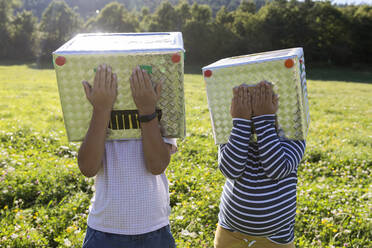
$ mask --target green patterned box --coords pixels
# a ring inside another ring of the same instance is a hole
[[[203,67],[203,73],[206,84],[207,95],[212,124],[214,138],[216,144],[223,144],[227,142],[232,128],[232,121],[230,113],[230,108],[232,96],[232,88],[243,83],[250,85],[254,85],[263,80],[266,80],[274,84],[274,90],[279,96],[278,123],[285,136],[290,139],[305,139],[307,135],[310,120],[305,69],[304,56],[302,48],[287,49],[228,58],[226,58],[218,61],[210,65]]]
[[[141,135],[138,119],[138,112],[131,95],[129,78],[134,67],[139,65],[148,72],[153,83],[164,79],[162,94],[157,105],[158,116],[165,137],[183,138],[185,134],[185,112],[183,79],[184,75],[184,52],[182,34],[178,32],[168,33],[124,33],[110,34],[104,33],[80,34],[69,41],[53,53],[53,60],[56,73],[58,86],[65,125],[69,141],[82,141],[86,133],[91,119],[92,107],[86,98],[81,81],[86,80],[92,84],[97,66],[104,63],[109,64],[118,76],[118,95],[114,104],[109,125],[107,139],[139,139]]]

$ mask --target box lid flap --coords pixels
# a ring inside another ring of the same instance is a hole
[[[303,49],[300,47],[296,48],[294,48],[265,52],[252,54],[226,58],[218,61],[202,68],[203,72],[205,70],[233,66],[245,64],[256,63],[268,61],[284,59],[294,57],[296,56],[299,57],[303,55]]]
[[[130,52],[130,53],[137,52],[166,51],[178,51],[180,50],[184,51],[183,45],[182,34],[181,32],[164,32],[162,33],[93,33],[79,34],[66,43],[54,52],[55,54],[91,53]]]

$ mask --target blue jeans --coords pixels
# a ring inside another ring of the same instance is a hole
[[[88,226],[86,234],[83,245],[83,248],[175,248],[176,246],[175,241],[171,233],[169,224],[166,226],[155,231],[143,234],[137,235],[126,235],[107,233],[103,232],[93,229]]]

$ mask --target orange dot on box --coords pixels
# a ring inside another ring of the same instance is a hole
[[[172,57],[172,61],[173,63],[177,63],[181,60],[181,56],[178,54],[173,54]]]
[[[208,70],[204,71],[204,76],[207,77],[211,77],[212,75],[212,71],[211,70]]]
[[[288,68],[292,68],[294,64],[294,63],[293,59],[289,59],[285,60],[285,66]]]
[[[62,56],[60,56],[56,58],[55,63],[59,66],[63,66],[66,62],[66,58]]]

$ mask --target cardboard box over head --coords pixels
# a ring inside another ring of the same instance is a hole
[[[211,118],[214,138],[216,144],[222,144],[227,143],[232,127],[232,119],[230,113],[230,108],[232,96],[232,88],[241,84],[254,85],[264,80],[272,83],[274,91],[279,97],[279,108],[277,114],[278,125],[281,132],[286,138],[302,140],[306,138],[310,121],[304,58],[303,48],[292,48],[290,49],[280,50],[240,56],[223,59],[202,68],[203,73],[206,84],[207,96]]]
[[[86,98],[82,83],[83,79],[93,84],[96,68],[101,64],[111,65],[112,71],[118,75],[118,94],[111,113],[107,139],[137,139],[141,137],[140,124],[138,120],[138,113],[131,94],[129,79],[133,69],[138,65],[149,73],[152,83],[155,84],[163,80],[163,89],[159,100],[156,106],[164,137],[184,138],[185,134],[185,112],[183,79],[184,75],[184,52],[182,36],[181,32],[172,32],[168,33],[102,33],[80,34],[69,41],[53,53],[53,60],[55,69],[65,125],[69,141],[82,141],[89,127],[92,111],[92,106]]]

